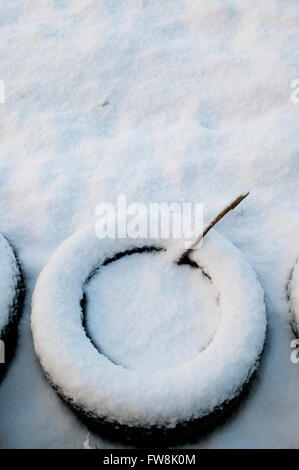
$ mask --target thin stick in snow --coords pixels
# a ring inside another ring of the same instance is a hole
[[[246,198],[249,194],[249,191],[247,194],[241,195],[236,199],[215,218],[214,218],[205,230],[203,231],[186,251],[184,251],[177,262],[177,264],[183,264],[184,261],[186,257],[190,254],[193,249],[204,237],[228,212],[232,210],[242,202],[242,200]]]

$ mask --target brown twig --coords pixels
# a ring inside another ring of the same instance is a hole
[[[184,261],[194,248],[204,237],[228,212],[232,210],[242,202],[242,200],[246,198],[249,194],[249,192],[244,195],[241,195],[226,208],[215,218],[214,218],[208,226],[197,238],[187,250],[182,253],[184,254],[182,254],[177,262],[177,264],[183,264]]]

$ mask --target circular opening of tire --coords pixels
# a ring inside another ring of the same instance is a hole
[[[199,249],[191,252],[188,263],[180,264],[174,262],[173,253],[179,253],[175,240],[156,239],[97,239],[93,226],[74,234],[59,247],[41,273],[34,290],[31,320],[35,350],[47,378],[58,394],[90,429],[117,440],[145,446],[164,445],[185,441],[208,431],[227,415],[245,393],[257,370],[263,349],[266,331],[266,316],[263,292],[253,271],[237,248],[214,230],[210,231]]]
[[[23,303],[24,293],[24,289],[23,280],[18,261],[12,247],[5,237],[0,232],[0,381],[2,380],[15,351],[17,340],[17,327],[20,317]]]

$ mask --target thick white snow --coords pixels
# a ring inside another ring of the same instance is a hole
[[[257,273],[266,295],[269,325],[268,342],[257,382],[246,401],[228,422],[194,445],[201,448],[236,447],[298,447],[298,407],[299,367],[290,362],[291,331],[286,286],[299,252],[296,236],[299,230],[299,104],[291,101],[291,82],[299,76],[299,5],[297,0],[236,0],[210,1],[168,0],[143,3],[99,0],[54,2],[45,0],[40,2],[11,0],[0,4],[0,77],[6,84],[6,104],[0,104],[1,123],[0,156],[0,229],[16,247],[25,272],[27,296],[16,357],[0,387],[0,447],[82,447],[87,431],[61,402],[44,379],[33,350],[29,321],[31,296],[38,274],[59,244],[76,230],[95,220],[94,211],[99,201],[115,202],[118,194],[127,194],[128,202],[185,201],[204,202],[206,223],[233,197],[249,189],[251,195],[216,227],[238,246]],[[100,447],[112,445],[99,438],[94,438]]]
[[[219,322],[220,311],[217,299],[217,292],[209,279],[199,270],[186,265],[178,266],[172,262],[164,261],[165,253],[154,252],[127,256],[102,268],[89,283],[86,290],[87,300],[86,317],[88,330],[94,342],[104,354],[117,363],[133,369],[177,367],[184,362],[192,359],[211,342],[214,336]]]
[[[19,278],[19,271],[16,262],[14,254],[9,244],[0,232],[0,337],[3,330],[8,324],[11,318],[10,317],[12,314],[11,308],[14,302],[16,294],[16,290]]]
[[[87,337],[82,326],[80,300],[82,296],[82,287],[95,266],[117,253],[136,247],[158,245],[173,250],[175,240],[112,239],[98,240],[93,226],[74,234],[57,249],[43,270],[37,281],[33,296],[31,322],[35,349],[43,368],[52,382],[68,399],[84,408],[93,415],[123,424],[139,426],[159,425],[171,428],[180,422],[202,417],[235,396],[256,368],[264,343],[266,328],[266,318],[263,292],[251,268],[237,248],[216,232],[209,232],[200,249],[192,253],[192,258],[210,274],[219,297],[220,317],[216,331],[204,349],[192,357],[182,357],[180,363],[162,367],[149,368],[145,359],[145,367],[128,368],[118,355],[117,364],[98,352]],[[169,269],[169,256],[159,253],[148,255],[147,263],[155,257],[158,264],[153,263],[153,274],[148,280],[157,275],[158,286],[147,284],[148,293],[162,297],[161,305],[147,297],[148,309],[153,317],[156,308],[163,308],[163,287],[169,280],[169,270],[172,278],[168,290],[177,288],[178,292],[174,295],[188,296],[183,289],[190,285],[191,295],[186,304],[194,302],[194,296],[203,294],[195,276],[202,276],[200,270],[193,269],[191,276],[186,274],[186,267],[175,264]],[[131,291],[131,305],[122,307],[126,309],[138,307],[145,288],[144,284],[137,292]],[[133,348],[136,344],[134,336],[127,339],[127,346]],[[184,342],[180,337],[176,342],[176,348],[184,348]],[[142,272],[150,269],[140,260]],[[122,280],[122,270],[113,274]],[[166,314],[172,311],[171,305],[166,308]],[[135,268],[126,275],[134,276]],[[167,300],[171,299],[171,292],[167,292]],[[109,316],[110,307],[104,314]],[[113,284],[112,273],[109,277]],[[167,331],[162,327],[162,334]],[[178,242],[178,253],[181,248]],[[134,298],[137,293],[136,305]]]

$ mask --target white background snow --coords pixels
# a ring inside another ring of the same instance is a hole
[[[24,271],[27,291],[26,306],[20,328],[20,342],[15,359],[0,387],[0,444],[2,448],[82,447],[87,431],[62,404],[44,378],[33,350],[29,321],[31,296],[38,274],[56,247],[75,230],[95,219],[94,210],[99,202],[116,202],[118,194],[126,194],[129,202],[204,202],[207,221],[228,201],[249,188],[251,194],[238,209],[219,224],[218,229],[237,245],[254,268],[265,291],[269,322],[268,341],[258,379],[249,397],[227,423],[193,445],[200,448],[239,447],[298,447],[298,410],[299,366],[290,362],[292,333],[289,324],[286,284],[299,252],[299,104],[291,101],[291,81],[299,77],[299,0],[242,0],[84,1],[0,1],[0,78],[6,85],[6,104],[0,104],[0,229],[16,248]],[[112,446],[110,442],[94,437],[100,447]]]

